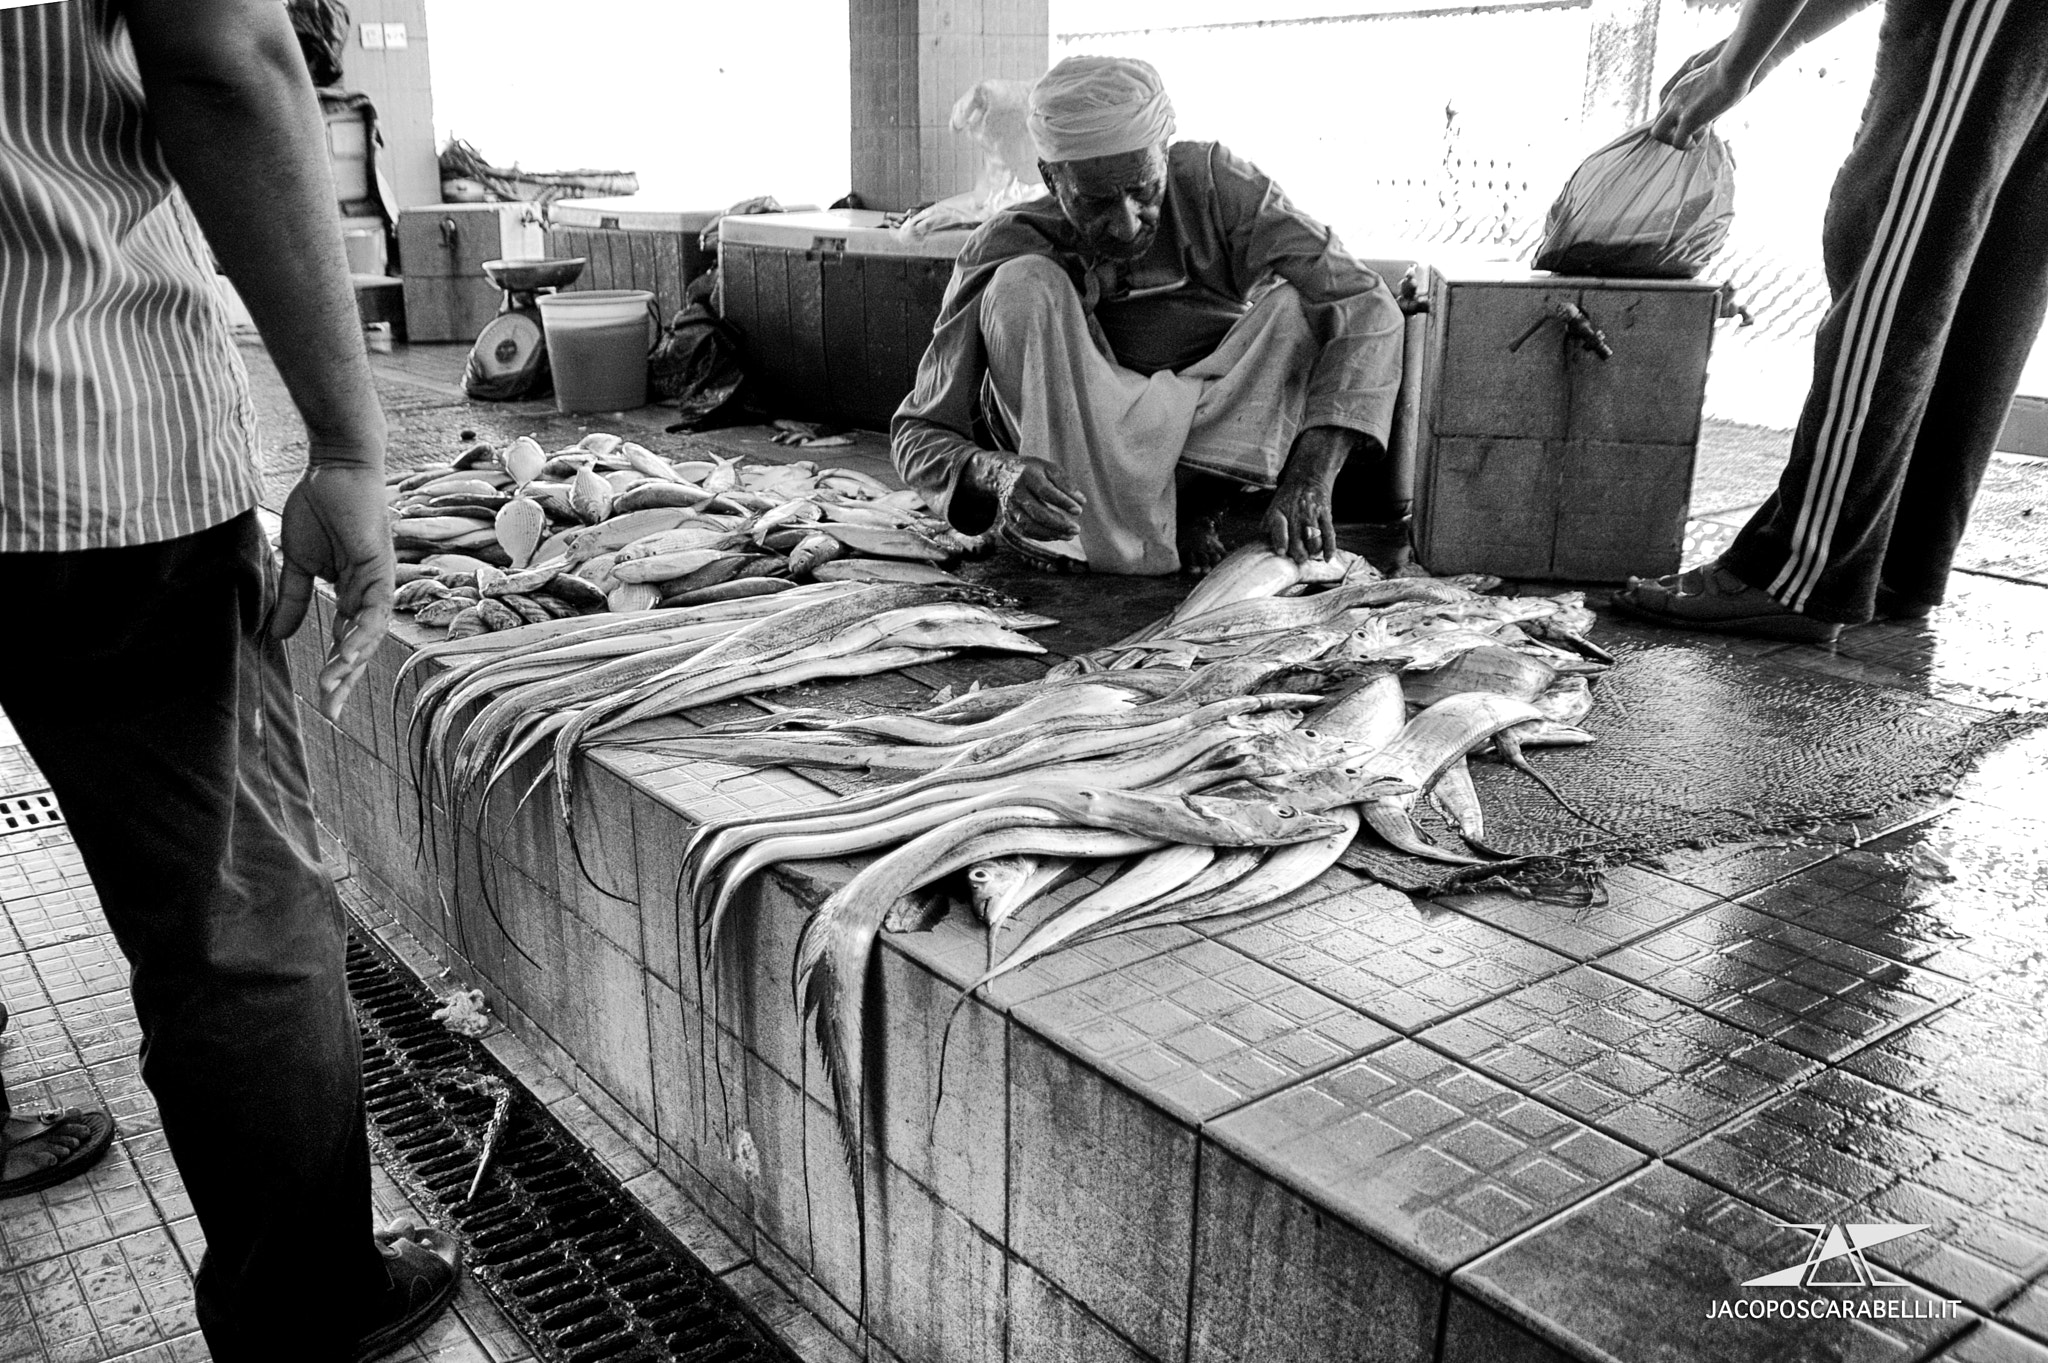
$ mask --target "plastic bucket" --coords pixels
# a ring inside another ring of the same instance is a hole
[[[583,290],[542,295],[538,298],[558,410],[567,413],[626,411],[647,404],[648,357],[653,338],[652,293],[644,290]]]

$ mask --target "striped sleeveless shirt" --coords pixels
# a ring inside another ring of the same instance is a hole
[[[198,532],[243,512],[256,503],[255,418],[245,375],[216,287],[211,256],[155,142],[125,25],[106,0],[57,0],[0,10],[0,551],[70,551],[158,542]]]

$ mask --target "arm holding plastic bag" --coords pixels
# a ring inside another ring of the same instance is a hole
[[[1683,64],[1661,90],[1662,107],[1651,127],[1652,137],[1686,151],[1696,146],[1709,125],[1745,97],[1755,84],[1802,46],[1828,32],[1874,0],[1747,0],[1730,37],[1694,55]]]

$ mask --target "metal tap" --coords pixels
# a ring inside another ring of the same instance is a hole
[[[1551,321],[1560,321],[1564,323],[1568,340],[1575,341],[1604,362],[1612,357],[1613,350],[1602,331],[1579,305],[1562,300],[1552,300],[1548,311],[1506,347],[1511,352],[1517,352],[1524,343]]]

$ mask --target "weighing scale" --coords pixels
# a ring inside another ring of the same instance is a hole
[[[587,263],[586,257],[501,259],[484,261],[481,268],[486,277],[504,292],[498,314],[483,329],[472,348],[465,374],[464,391],[472,398],[503,401],[546,396],[551,389],[544,332],[537,299],[575,281]]]

